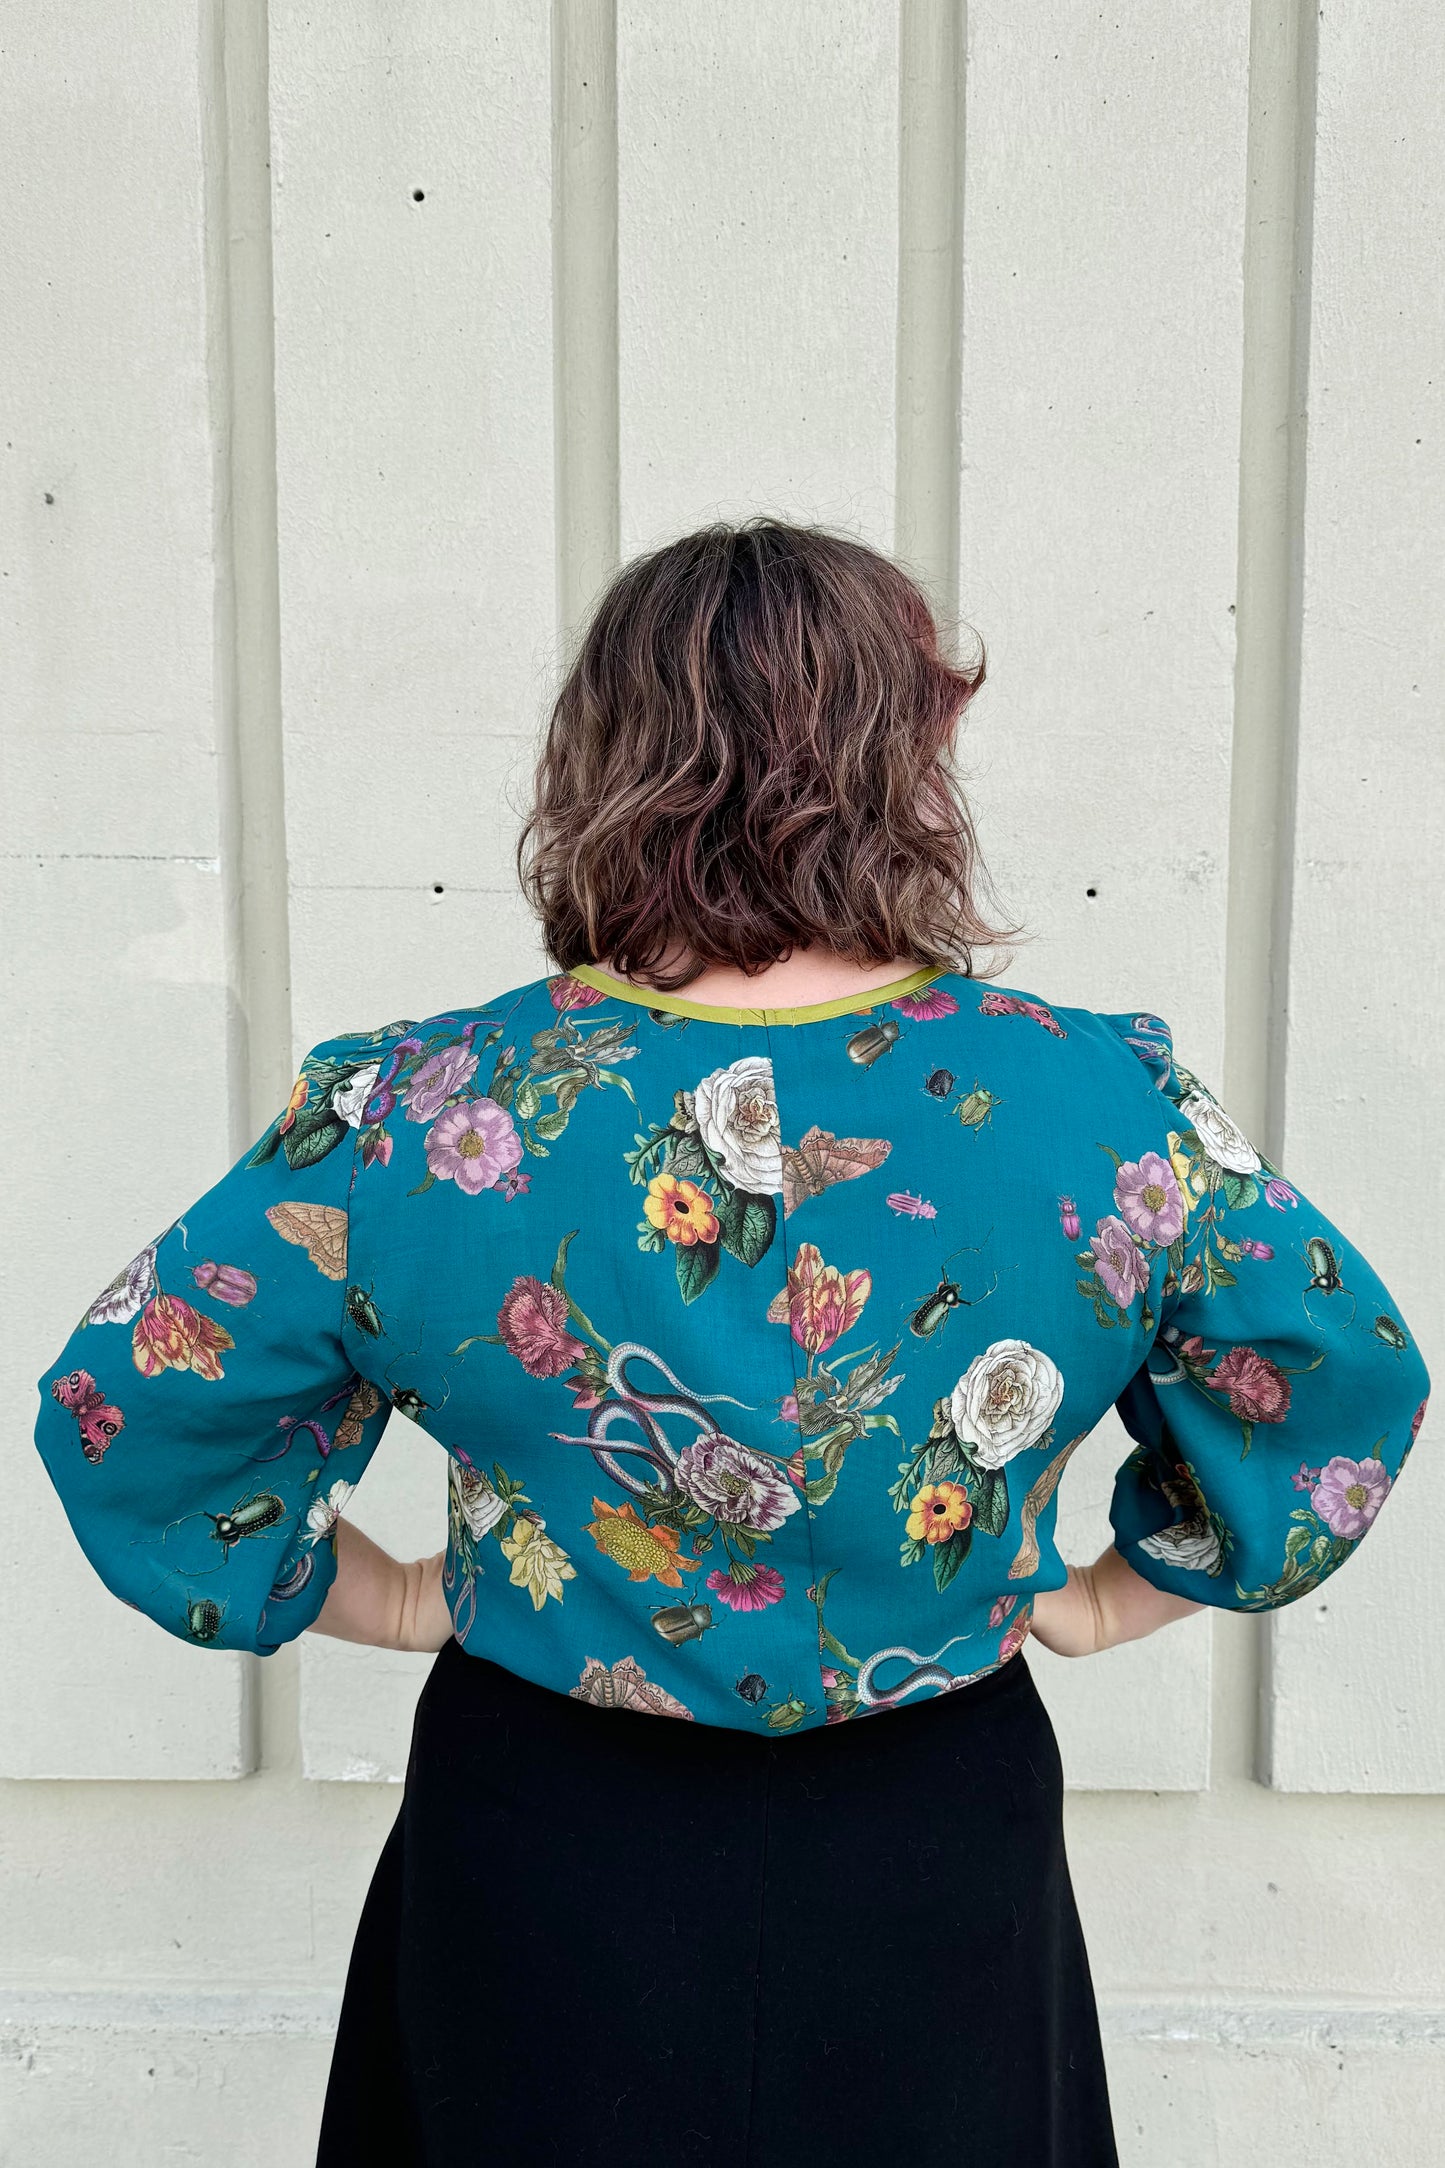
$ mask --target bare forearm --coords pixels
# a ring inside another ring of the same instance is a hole
[[[336,1524],[337,1572],[322,1608],[309,1630],[331,1637],[382,1648],[417,1651],[439,1648],[451,1630],[440,1588],[440,1558],[403,1562],[394,1558],[344,1518]]]
[[[1158,1590],[1130,1567],[1120,1552],[1111,1545],[1091,1565],[1069,1566],[1066,1588],[1046,1591],[1034,1601],[1033,1636],[1058,1655],[1072,1656],[1094,1654],[1121,1643],[1145,1637],[1166,1624],[1204,1608],[1200,1604]]]

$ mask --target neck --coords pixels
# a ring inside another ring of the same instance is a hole
[[[732,966],[708,966],[681,991],[683,998],[703,1004],[734,1007],[802,1007],[890,984],[922,968],[915,958],[894,959],[882,964],[863,964],[822,946],[798,950],[751,976]],[[608,961],[598,967],[626,983],[646,990],[648,982],[625,975]]]

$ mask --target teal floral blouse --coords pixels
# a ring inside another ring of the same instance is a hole
[[[1269,1610],[1314,1591],[1354,1553],[1398,1481],[1423,1417],[1428,1375],[1400,1310],[1365,1259],[1259,1152],[1175,1053],[1158,1017],[1059,1008],[958,975],[924,971],[873,993],[795,1010],[730,1010],[644,993],[581,967],[451,1014],[326,1041],[307,1056],[287,1106],[247,1155],[95,1298],[42,1387],[38,1445],[82,1546],[116,1594],[197,1645],[272,1652],[315,1620],[335,1571],[334,1529],[393,1409],[431,1435],[448,1455],[446,1586],[462,1645],[548,1688],[608,1707],[779,1733],[848,1720],[961,1685],[1009,1660],[1028,1634],[1033,1598],[1067,1578],[1054,1541],[1058,1487],[1072,1452],[1114,1404],[1134,1444],[1115,1478],[1111,1524],[1128,1564],[1157,1587],[1223,1609]]]

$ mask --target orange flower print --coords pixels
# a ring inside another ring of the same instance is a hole
[[[309,1083],[305,1077],[301,1076],[296,1081],[291,1092],[287,1107],[277,1126],[278,1135],[285,1135],[294,1124],[297,1114],[306,1104],[309,1094]]]
[[[800,1244],[788,1271],[786,1288],[774,1300],[767,1313],[771,1321],[789,1323],[793,1337],[811,1357],[827,1350],[857,1323],[872,1288],[871,1273],[861,1269],[845,1273],[825,1262],[815,1244]]]
[[[712,1243],[717,1240],[718,1226],[711,1195],[696,1183],[661,1173],[649,1182],[644,1206],[646,1217],[651,1226],[663,1232],[669,1241],[689,1247],[699,1242]]]
[[[179,1298],[160,1293],[147,1303],[135,1322],[132,1337],[133,1361],[143,1376],[151,1377],[168,1368],[190,1370],[210,1383],[223,1377],[220,1355],[236,1346],[233,1337],[222,1327]]]
[[[906,1530],[911,1539],[932,1544],[944,1542],[971,1522],[973,1508],[963,1487],[947,1482],[923,1485],[910,1503]]]
[[[680,1552],[678,1534],[666,1528],[654,1528],[643,1522],[630,1502],[616,1508],[595,1497],[593,1503],[598,1519],[586,1526],[600,1551],[625,1569],[633,1583],[655,1578],[669,1588],[683,1587],[679,1566],[694,1568],[698,1561]]]

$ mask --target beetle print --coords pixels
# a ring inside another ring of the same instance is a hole
[[[948,1098],[954,1089],[955,1079],[953,1072],[945,1068],[941,1067],[933,1070],[927,1077],[923,1088],[927,1094],[936,1099],[943,1100]]]
[[[186,1630],[189,1638],[199,1643],[208,1643],[214,1640],[220,1631],[224,1616],[224,1608],[213,1600],[207,1598],[190,1601],[186,1611]]]
[[[910,1330],[916,1337],[927,1338],[939,1331],[953,1310],[959,1307],[973,1307],[985,1300],[996,1290],[997,1274],[993,1275],[989,1287],[979,1296],[968,1298],[963,1295],[959,1283],[949,1277],[948,1268],[953,1258],[961,1254],[980,1254],[976,1247],[969,1245],[967,1250],[955,1250],[944,1263],[936,1290],[915,1309],[910,1321]]]
[[[704,1602],[685,1605],[654,1607],[652,1623],[656,1631],[673,1647],[700,1640],[705,1632],[716,1629],[710,1606]]]
[[[767,1711],[765,1721],[771,1730],[781,1732],[792,1730],[802,1723],[810,1711],[808,1705],[795,1694],[789,1693],[784,1699]]]
[[[767,1682],[758,1673],[750,1672],[741,1677],[735,1684],[734,1691],[742,1700],[753,1707],[764,1698],[768,1690]]]
[[[973,1089],[963,1097],[953,1111],[962,1125],[977,1132],[992,1122],[994,1110],[1003,1102],[976,1080]]]
[[[264,1535],[286,1517],[285,1501],[275,1493],[259,1492],[244,1498],[227,1513],[216,1515],[206,1512],[203,1516],[211,1521],[213,1539],[220,1543],[226,1556],[238,1542]]]
[[[870,1067],[883,1055],[893,1048],[901,1035],[901,1027],[894,1018],[886,1018],[878,1022],[870,1023],[847,1040],[847,1052],[850,1060],[862,1067]]]
[[[384,1330],[381,1315],[369,1291],[353,1283],[347,1287],[345,1298],[346,1313],[355,1327],[369,1337],[380,1338]]]
[[[1397,1354],[1403,1353],[1410,1345],[1408,1337],[1400,1326],[1389,1315],[1381,1314],[1375,1318],[1372,1328],[1373,1335]]]

